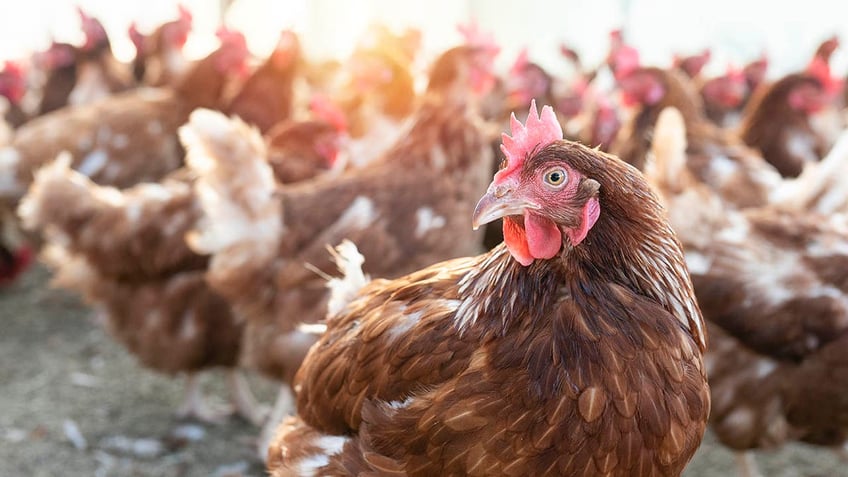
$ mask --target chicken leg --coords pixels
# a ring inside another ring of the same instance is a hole
[[[227,409],[216,409],[209,406],[205,399],[196,373],[188,373],[186,380],[186,387],[183,401],[176,412],[176,416],[181,419],[195,419],[202,422],[213,424],[222,423],[232,412]]]
[[[745,451],[741,452],[736,452],[735,454],[737,466],[740,477],[762,477],[762,475],[759,471],[754,455],[751,451]]]
[[[240,370],[236,369],[228,370],[227,380],[230,396],[230,401],[233,407],[234,412],[254,425],[259,426],[264,422],[265,418],[268,414],[268,409],[264,406],[258,404],[244,376]]]
[[[267,460],[268,448],[278,426],[284,417],[295,414],[295,398],[291,388],[287,383],[282,383],[278,396],[265,424],[263,427],[259,437],[258,448],[259,457],[264,462]]]

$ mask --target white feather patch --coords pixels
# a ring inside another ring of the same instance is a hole
[[[419,238],[422,237],[431,230],[443,228],[446,224],[445,218],[435,214],[432,208],[428,207],[422,207],[416,210],[416,225],[415,236]]]
[[[336,226],[350,228],[363,229],[371,225],[378,216],[373,202],[370,198],[362,196],[358,196],[346,210],[337,221]]]
[[[326,332],[327,328],[327,324],[317,323],[302,323],[297,326],[297,330],[301,332],[306,334],[317,335],[322,335]]]
[[[691,274],[701,275],[705,274],[710,270],[712,260],[705,255],[694,251],[687,251],[685,254],[687,265]]]
[[[101,171],[106,165],[108,161],[108,155],[103,149],[97,149],[92,151],[85,156],[80,164],[77,168],[79,172],[89,177],[91,177]]]
[[[756,371],[756,375],[758,378],[762,378],[772,373],[777,367],[775,363],[769,360],[761,359],[757,364]]]
[[[413,402],[413,398],[414,397],[410,396],[402,401],[399,400],[388,402],[388,406],[395,410],[407,408]]]
[[[805,134],[795,133],[794,134],[790,134],[786,141],[785,148],[793,155],[801,158],[804,162],[813,163],[819,160],[814,151],[813,139]]]
[[[710,171],[718,181],[724,181],[727,177],[737,173],[739,166],[726,156],[717,156],[711,159],[710,164]]]
[[[328,315],[334,315],[343,309],[349,302],[353,300],[361,288],[370,281],[370,277],[363,273],[364,256],[359,252],[355,244],[347,239],[330,251],[343,277],[328,279],[327,286],[331,292],[328,302]]]
[[[344,446],[348,442],[349,438],[341,436],[332,436],[326,435],[316,439],[312,444],[319,448],[324,452],[321,454],[316,454],[308,456],[298,461],[294,468],[296,475],[304,477],[312,477],[317,475],[317,471],[327,465],[331,456],[340,454]]]
[[[780,205],[806,209],[810,208],[820,213],[827,214],[843,211],[848,203],[848,184],[841,178],[848,174],[848,132],[844,132],[838,139],[827,156],[817,163],[807,164],[799,177],[793,180],[787,180],[772,193],[771,202]]]
[[[0,196],[17,196],[24,193],[24,185],[19,183],[16,178],[21,157],[19,152],[15,148],[11,147],[0,148]]]
[[[112,146],[118,149],[122,149],[126,147],[129,143],[129,139],[127,135],[122,133],[120,133],[113,136],[112,141]]]
[[[681,177],[683,169],[686,165],[686,132],[685,123],[681,113],[676,108],[668,107],[661,111],[654,129],[654,138],[645,168],[645,177],[662,191],[666,187],[676,187]]]
[[[153,135],[158,135],[162,133],[164,129],[162,123],[158,120],[153,120],[147,124],[146,131],[147,129],[148,134]]]
[[[420,311],[410,313],[405,313],[401,314],[399,319],[396,324],[388,330],[389,336],[393,338],[401,336],[405,334],[410,330],[419,322],[424,314]]]
[[[283,231],[281,203],[274,195],[276,184],[272,171],[266,160],[266,148],[259,132],[236,118],[230,119],[220,113],[204,109],[197,109],[191,115],[189,123],[180,128],[179,135],[187,151],[186,160],[188,167],[198,174],[195,190],[204,212],[199,227],[188,235],[188,243],[196,252],[213,254],[239,243],[253,243],[256,253],[275,254],[277,243]]]

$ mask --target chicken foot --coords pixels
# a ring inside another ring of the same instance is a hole
[[[762,475],[759,471],[754,455],[751,451],[745,451],[741,452],[736,452],[735,455],[738,472],[740,477],[762,477]]]
[[[187,373],[185,392],[183,401],[176,411],[176,416],[181,419],[195,419],[204,423],[217,424],[222,422],[232,414],[232,410],[227,408],[221,409],[217,409],[212,407],[207,403],[202,391],[201,386],[196,373]]]
[[[267,407],[258,404],[247,382],[243,373],[237,369],[228,370],[227,377],[227,382],[232,406],[235,413],[249,422],[257,426],[261,426],[268,414]]]

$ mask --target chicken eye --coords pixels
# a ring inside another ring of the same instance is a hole
[[[498,169],[501,170],[505,169],[507,167],[508,163],[508,162],[506,158],[502,158],[499,164]]]
[[[547,184],[557,187],[561,186],[565,183],[567,176],[566,172],[562,169],[558,168],[549,171],[545,174],[544,179]]]

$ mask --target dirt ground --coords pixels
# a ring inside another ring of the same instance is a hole
[[[93,324],[88,310],[71,295],[47,289],[48,272],[37,267],[11,288],[0,291],[0,477],[84,476],[111,477],[241,477],[265,475],[253,448],[258,429],[235,418],[218,426],[179,421],[172,414],[181,400],[182,381],[153,373],[138,366],[134,359]],[[791,445],[779,451],[755,455],[764,477],[827,476],[848,476],[848,463],[841,462],[832,451],[801,445]],[[684,475],[685,477],[736,476],[733,455],[708,436]],[[222,375],[205,376],[203,382],[210,395],[224,398]],[[260,399],[271,402],[274,384],[254,377],[251,382]]]

